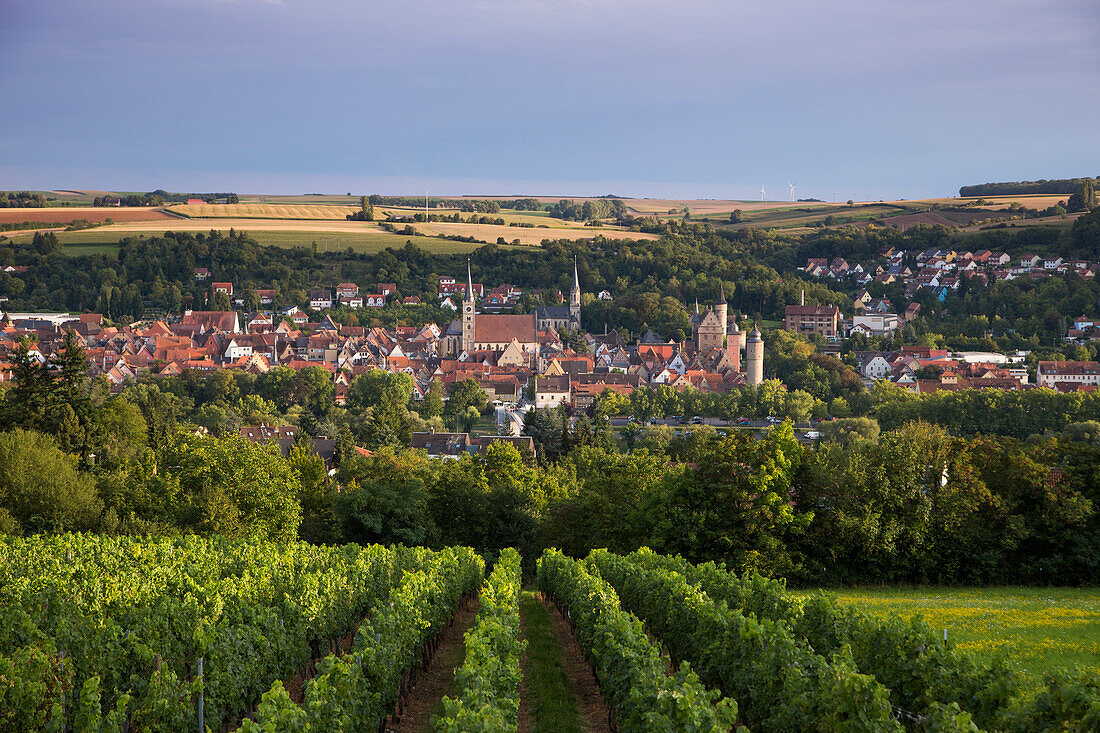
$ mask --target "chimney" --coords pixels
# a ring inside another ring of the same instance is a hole
[[[804,306],[805,304],[805,292],[803,288],[801,292],[800,305]]]

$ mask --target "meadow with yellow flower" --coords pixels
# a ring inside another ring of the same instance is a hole
[[[839,601],[851,605],[870,615],[883,616],[894,612],[906,619],[919,615],[936,630],[946,630],[948,639],[960,648],[983,654],[1003,654],[1027,676],[1039,679],[1046,670],[1079,666],[1100,670],[1100,588],[1053,588],[997,587],[978,588],[914,587],[910,588],[851,588],[834,591]]]

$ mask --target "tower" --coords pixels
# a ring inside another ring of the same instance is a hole
[[[581,291],[577,266],[577,260],[575,256],[573,284],[570,293],[569,313],[572,328],[577,331],[581,331]]]
[[[758,326],[755,325],[746,342],[746,373],[748,385],[759,386],[763,381],[763,366],[764,344]]]
[[[727,330],[727,352],[732,362],[732,367],[734,371],[740,371],[741,363],[741,351],[745,344],[745,334],[739,328],[735,318],[732,324]]]
[[[727,302],[724,293],[724,284],[720,286],[720,291],[715,303],[714,309],[721,325],[723,335],[725,335],[728,329],[728,319]]]
[[[470,268],[470,264],[468,259],[468,280],[462,305],[462,318],[461,349],[468,352],[474,350],[475,340],[475,306],[474,293],[472,283],[472,274]]]

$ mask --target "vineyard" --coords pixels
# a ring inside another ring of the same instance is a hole
[[[303,543],[273,544],[188,537],[163,539],[61,535],[0,540],[0,731],[248,731],[376,731],[402,719],[414,691],[460,607],[468,610],[464,658],[429,724],[434,731],[514,731],[520,728],[526,643],[521,632],[520,592],[523,575],[519,552],[503,550],[486,578],[484,560],[469,548],[319,547]],[[1048,673],[1038,686],[1024,680],[1003,657],[988,659],[955,648],[920,620],[871,618],[825,594],[791,595],[781,583],[752,575],[739,576],[713,564],[697,565],[644,550],[623,556],[600,550],[579,561],[549,549],[537,563],[537,589],[564,619],[606,703],[607,728],[617,731],[1027,731],[1100,729],[1100,679],[1094,671]]]

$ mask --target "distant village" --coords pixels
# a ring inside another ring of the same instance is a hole
[[[678,342],[649,331],[630,344],[618,332],[587,333],[581,320],[581,285],[574,266],[572,287],[566,304],[537,306],[527,314],[502,313],[517,305],[521,292],[507,283],[490,288],[474,282],[468,268],[465,278],[442,277],[437,288],[440,304],[456,313],[452,321],[413,327],[344,326],[323,312],[341,303],[351,308],[380,308],[397,300],[394,283],[378,283],[368,294],[350,282],[312,291],[305,306],[318,317],[311,321],[306,309],[188,311],[178,318],[106,327],[100,314],[3,314],[0,360],[25,337],[32,337],[31,355],[45,364],[60,347],[66,331],[74,331],[82,340],[92,376],[103,375],[117,392],[137,378],[179,376],[190,370],[202,374],[222,370],[242,370],[258,375],[276,367],[319,367],[332,375],[337,404],[346,404],[350,380],[373,369],[407,373],[412,379],[414,400],[422,400],[436,379],[449,391],[458,381],[475,380],[491,405],[509,407],[586,409],[607,389],[628,396],[641,387],[724,392],[764,383],[764,341],[758,327],[729,312],[723,290],[707,305],[694,304],[690,341]],[[855,351],[855,366],[868,385],[885,379],[918,393],[975,388],[1020,389],[1041,386],[1061,391],[1094,390],[1100,383],[1100,363],[1075,361],[1040,362],[1033,383],[1023,362],[1027,354],[961,353],[906,345],[893,351]],[[823,336],[826,353],[840,354],[839,340],[854,333],[883,336],[919,314],[918,304],[897,315],[888,300],[873,299],[864,291],[855,302],[855,316],[845,320],[835,305],[788,304],[782,327],[798,334]],[[913,278],[912,287],[952,288],[960,276],[982,277],[976,263],[994,262],[994,272],[1023,277],[996,252],[958,253],[936,251],[917,254],[922,266],[916,275],[898,263],[879,273],[851,268],[842,260],[808,262],[807,272],[821,277]],[[209,280],[211,298],[221,293],[240,305],[233,283],[213,281],[209,270],[196,268],[196,280]],[[1070,332],[1082,336],[1093,333],[1099,324],[1081,317]],[[1079,266],[1075,263],[1037,261],[1028,265],[1046,271]],[[260,303],[270,305],[277,299],[274,290],[259,290]],[[0,361],[0,381],[11,380],[11,364]],[[401,304],[420,305],[421,298],[409,295]],[[521,416],[506,431],[518,435]],[[890,261],[903,259],[906,253],[889,252]]]
[[[802,270],[815,278],[850,279],[860,286],[875,282],[883,284],[902,283],[906,284],[905,297],[910,300],[921,288],[929,288],[941,302],[951,293],[957,291],[965,279],[974,285],[984,286],[993,282],[1026,278],[1034,280],[1072,273],[1087,279],[1095,278],[1100,264],[1082,260],[1069,260],[1058,256],[1046,257],[1025,253],[1014,262],[1008,253],[985,250],[963,252],[947,249],[930,249],[921,252],[901,250],[888,246],[879,253],[879,260],[885,260],[885,264],[851,264],[843,258],[810,258]]]

